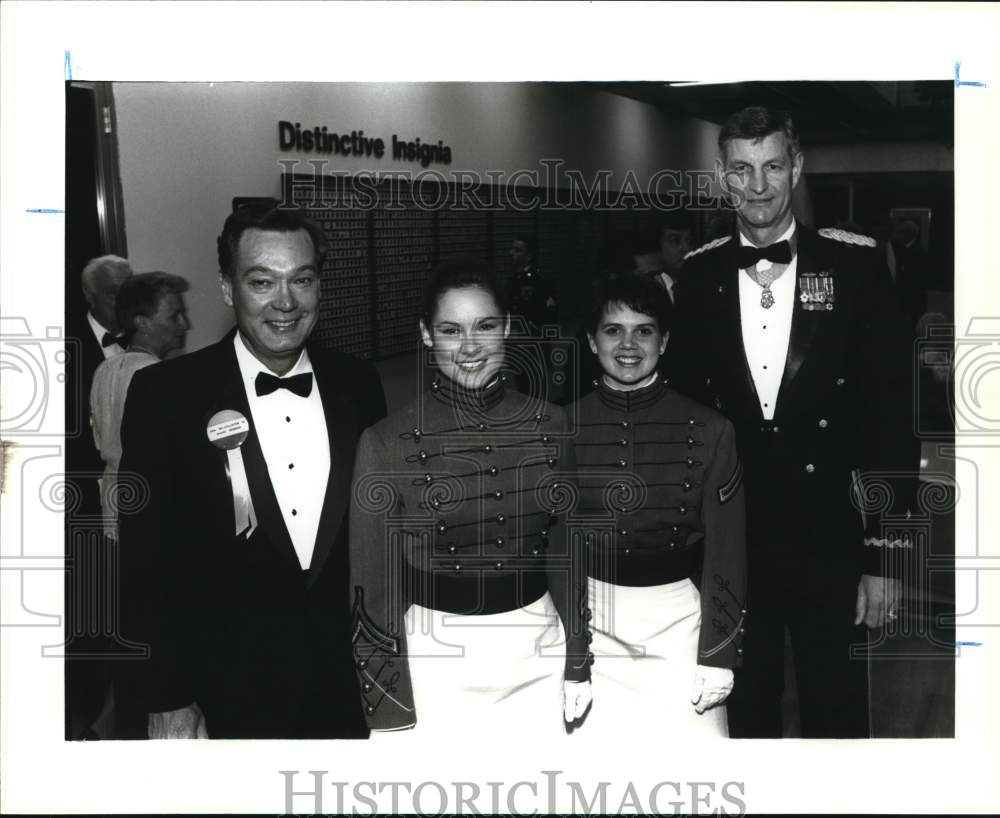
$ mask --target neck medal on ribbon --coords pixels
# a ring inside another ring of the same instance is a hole
[[[775,278],[774,273],[774,265],[767,270],[762,272],[756,272],[754,279],[762,288],[761,299],[760,303],[762,308],[769,309],[774,305],[775,301],[771,286]]]

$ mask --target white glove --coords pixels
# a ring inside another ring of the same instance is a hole
[[[695,672],[691,696],[691,702],[699,714],[703,714],[707,710],[723,702],[733,690],[734,676],[732,669],[698,665]]]
[[[173,711],[149,713],[147,719],[147,733],[149,739],[209,739],[205,718],[197,702]]]
[[[580,682],[564,681],[564,720],[570,724],[583,716],[592,702],[592,693],[590,681]]]

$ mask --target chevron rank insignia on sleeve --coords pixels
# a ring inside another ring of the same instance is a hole
[[[718,495],[720,504],[725,504],[734,496],[742,482],[743,476],[743,469],[741,461],[737,461],[737,463],[733,473],[723,486],[718,489]]]
[[[877,243],[874,238],[836,228],[823,228],[817,231],[820,236],[845,243],[875,248]]]

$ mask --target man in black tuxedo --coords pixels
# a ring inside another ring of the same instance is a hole
[[[67,470],[72,478],[78,475],[80,499],[76,510],[81,514],[94,515],[101,513],[97,479],[103,469],[103,462],[95,446],[89,423],[89,398],[94,374],[102,362],[125,351],[119,343],[119,330],[115,314],[116,295],[121,286],[133,273],[128,261],[114,254],[89,260],[83,271],[81,278],[82,289],[88,309],[84,315],[69,313],[67,317],[66,447]]]
[[[738,671],[728,709],[733,737],[780,737],[785,627],[791,634],[803,737],[863,737],[869,735],[866,660],[851,653],[851,646],[867,642],[863,624],[876,629],[897,616],[899,558],[912,547],[904,528],[920,451],[913,433],[910,337],[873,239],[839,230],[811,231],[792,217],[792,196],[804,163],[790,115],[764,108],[747,108],[730,117],[720,133],[720,174],[737,212],[736,234],[722,237],[688,254],[683,285],[678,289],[676,327],[668,346],[668,370],[677,387],[723,412],[734,424],[745,472],[749,573],[744,668]]]
[[[89,421],[89,398],[94,374],[102,362],[124,351],[118,340],[115,306],[117,291],[133,272],[127,260],[113,254],[90,259],[81,275],[82,292],[88,309],[84,314],[68,309],[66,329],[66,397],[65,404],[66,438],[65,448],[67,484],[71,486],[65,521],[66,580],[65,585],[65,706],[67,739],[95,738],[92,726],[104,707],[108,687],[104,659],[116,650],[104,637],[112,624],[98,618],[107,607],[100,597],[114,591],[106,586],[112,581],[106,566],[113,565],[113,556],[103,538],[102,512],[98,480],[105,466],[96,448]]]
[[[532,235],[522,233],[514,236],[509,251],[511,262],[511,275],[506,285],[507,306],[512,317],[511,336],[507,348],[507,365],[512,370],[518,391],[554,401],[559,397],[552,388],[551,365],[547,356],[538,357],[538,343],[543,326],[556,324],[558,320],[557,294],[552,277],[540,267],[537,243]]]
[[[132,472],[148,482],[148,493],[132,514],[120,509],[126,637],[151,646],[148,661],[123,664],[124,687],[134,706],[149,713],[149,737],[296,738],[367,737],[350,651],[347,555],[347,511],[356,443],[361,430],[386,414],[378,372],[368,364],[306,342],[318,318],[323,241],[321,229],[295,212],[273,208],[247,207],[229,216],[218,241],[222,295],[235,314],[237,328],[213,346],[137,373],[130,388],[123,424],[122,473]]]

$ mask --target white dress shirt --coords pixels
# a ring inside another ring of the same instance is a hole
[[[268,395],[258,396],[255,387],[256,376],[262,371],[277,376],[255,357],[237,332],[234,341],[237,359],[256,431],[281,513],[302,568],[307,570],[312,558],[330,472],[330,444],[321,397],[315,379],[309,396],[304,398],[282,388]],[[314,371],[304,348],[295,366],[281,378]]]
[[[124,352],[124,348],[117,343],[107,346],[103,346],[103,338],[109,331],[99,323],[89,310],[87,316],[88,323],[102,351],[105,360]]]
[[[740,311],[743,341],[747,362],[756,387],[763,417],[769,420],[773,419],[779,390],[786,362],[796,295],[797,251],[787,267],[770,286],[775,302],[768,310],[761,306],[762,287],[745,271],[740,271],[739,280]],[[795,231],[795,220],[777,241],[789,240]],[[761,273],[775,264],[763,258],[755,267]],[[741,247],[754,245],[740,232]]]
[[[665,272],[661,271],[655,277],[658,282],[667,292],[673,304],[676,300],[674,292],[675,282],[674,278]]]

